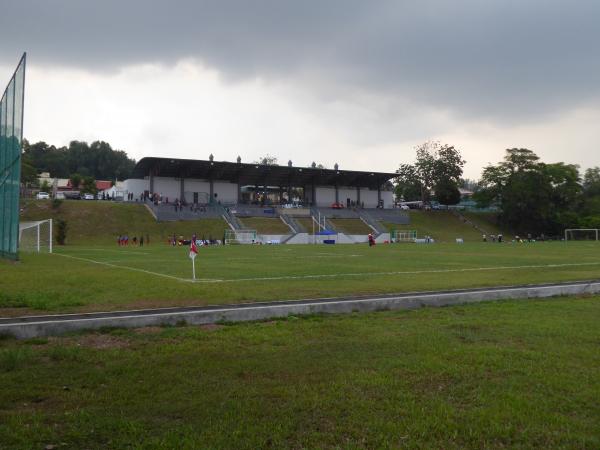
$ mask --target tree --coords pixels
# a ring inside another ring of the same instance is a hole
[[[62,219],[58,219],[57,222],[56,240],[59,245],[65,245],[65,244],[67,233],[68,226],[66,221]]]
[[[397,198],[401,199],[403,201],[416,201],[422,199],[423,189],[414,165],[403,164],[398,171],[398,176],[396,179],[395,193]]]
[[[480,184],[480,190],[473,195],[479,206],[497,205],[501,211],[500,220],[518,233],[560,233],[564,227],[577,226],[577,212],[581,189],[578,166],[561,163],[547,164],[539,161],[539,157],[529,149],[506,149],[505,160],[494,166],[490,165],[484,169]]]
[[[52,187],[47,180],[45,180],[41,183],[40,187],[40,191],[49,193],[52,189]]]
[[[600,167],[587,168],[583,180],[582,205],[582,221],[585,222],[581,224],[582,227],[597,228],[600,226],[591,226],[594,224],[600,223]]]
[[[78,189],[82,181],[82,176],[78,173],[73,173],[70,177],[71,186],[75,189]]]
[[[444,205],[455,205],[459,203],[461,199],[461,195],[459,190],[455,182],[448,180],[443,180],[435,185],[435,194],[438,202]]]
[[[21,162],[21,183],[25,186],[37,185],[38,181],[37,170],[33,165],[30,157],[26,155],[22,155]]]
[[[82,189],[84,193],[90,193],[95,195],[97,193],[96,182],[93,177],[89,176],[87,176],[82,178],[83,189]]]
[[[74,172],[100,179],[117,179],[122,180],[129,177],[135,165],[135,160],[128,158],[125,152],[118,150],[113,150],[109,144],[103,141],[95,141],[89,144],[83,141],[71,141],[68,147],[57,148],[42,141],[31,145],[25,138],[23,144],[24,155],[30,158],[31,164],[39,172],[50,172],[52,177],[65,178]]]
[[[258,159],[258,160],[253,161],[253,164],[269,165],[273,165],[274,166],[278,165],[278,158],[269,154],[266,154]]]
[[[396,180],[397,185],[402,185],[401,192],[413,192],[415,188],[419,188],[421,201],[425,202],[430,198],[432,189],[439,184],[444,184],[448,185],[452,182],[456,187],[462,175],[465,162],[462,158],[459,150],[452,146],[435,141],[427,141],[416,148],[416,162],[413,164],[401,164],[398,173]]]

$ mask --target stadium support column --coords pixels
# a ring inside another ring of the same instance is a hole
[[[339,187],[337,182],[336,180],[335,187],[335,202],[336,204],[339,203]]]
[[[180,179],[180,199],[179,197],[180,202],[185,203],[184,183],[184,179],[182,176]]]
[[[379,207],[381,203],[381,184],[378,183],[377,190],[377,207]]]
[[[214,202],[214,183],[212,178],[210,179],[209,180],[209,204],[215,203]]]
[[[357,186],[356,189],[356,205],[360,207],[361,202],[360,193],[360,186]]]

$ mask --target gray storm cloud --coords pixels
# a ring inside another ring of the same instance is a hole
[[[600,2],[587,0],[575,2],[543,1],[364,1],[266,1],[231,0],[208,2],[187,0],[171,1],[66,1],[24,0],[9,2],[3,0],[0,19],[0,63],[8,64],[16,60],[19,50],[28,50],[33,63],[108,71],[139,63],[172,64],[184,58],[195,58],[218,70],[225,79],[264,78],[299,80],[318,89],[357,90],[392,99],[396,97],[431,106],[445,108],[460,116],[477,117],[502,122],[531,121],[580,106],[596,106],[600,91],[600,61],[597,49],[600,38]]]

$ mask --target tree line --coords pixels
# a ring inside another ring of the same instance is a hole
[[[561,234],[565,228],[600,228],[600,167],[589,168],[581,175],[579,166],[562,162],[545,164],[532,150],[516,148],[507,149],[503,160],[497,164],[485,167],[479,181],[462,179],[464,161],[458,148],[437,142],[426,142],[416,148],[416,159],[414,164],[400,164],[395,182],[396,195],[403,200],[428,202],[434,198],[442,204],[449,205],[459,204],[461,198],[459,186],[475,191],[473,197],[479,207],[496,207],[499,212],[499,222],[514,232],[556,235]]]
[[[22,159],[22,182],[27,184],[36,182],[39,173],[49,172],[52,178],[70,178],[75,175],[81,178],[107,180],[123,180],[129,177],[136,163],[134,159],[130,159],[125,151],[113,149],[109,143],[102,141],[95,141],[90,144],[83,141],[71,141],[68,146],[56,147],[42,141],[32,144],[24,139],[22,145],[23,150]]]

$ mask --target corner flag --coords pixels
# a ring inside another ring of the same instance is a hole
[[[189,256],[192,260],[196,257],[198,252],[197,250],[196,243],[192,240],[190,245],[190,249]]]
[[[195,258],[197,255],[197,248],[194,239],[192,239],[191,242],[190,247],[189,256],[192,261],[193,280],[195,280],[196,279],[195,274]]]

